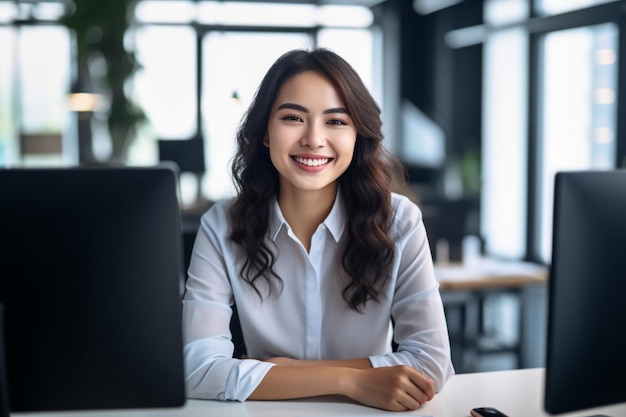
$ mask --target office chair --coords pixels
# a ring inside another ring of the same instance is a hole
[[[174,163],[178,166],[179,174],[186,173],[192,173],[196,178],[197,189],[196,190],[196,202],[202,201],[201,181],[202,177],[206,170],[205,159],[204,142],[203,137],[200,136],[189,139],[160,139],[158,142],[159,162],[170,162]]]

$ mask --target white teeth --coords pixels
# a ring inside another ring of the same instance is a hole
[[[309,166],[318,166],[323,165],[328,163],[329,159],[330,158],[314,159],[302,158],[298,157],[294,157],[294,158],[298,163]]]

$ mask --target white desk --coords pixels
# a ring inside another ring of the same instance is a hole
[[[467,374],[460,374],[453,377],[439,394],[430,402],[417,411],[410,413],[401,413],[387,412],[351,403],[341,398],[325,398],[289,401],[249,401],[245,403],[189,400],[183,408],[175,409],[89,412],[43,413],[15,413],[11,416],[32,417],[194,417],[250,417],[361,416],[381,416],[428,415],[436,417],[468,417],[470,408],[484,406],[496,407],[511,417],[537,417],[548,416],[543,410],[543,368]],[[612,417],[626,417],[626,404],[615,406],[562,415],[560,417],[588,416],[602,413]]]

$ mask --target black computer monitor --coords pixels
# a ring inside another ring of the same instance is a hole
[[[35,411],[177,407],[185,403],[181,321],[182,265],[181,229],[175,173],[164,167],[140,168],[74,168],[8,169],[0,170],[0,304],[4,304],[4,334],[10,409],[14,411]]]
[[[545,384],[545,411],[555,414],[626,402],[626,170],[562,172],[555,177],[553,240],[549,284],[548,327]]]
[[[9,417],[10,414],[8,394],[8,385],[6,373],[6,369],[7,367],[4,350],[4,305],[0,303],[0,417]]]

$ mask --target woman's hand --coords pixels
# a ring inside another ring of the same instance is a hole
[[[401,365],[402,366],[384,367],[365,369],[357,369],[349,370],[352,374],[347,383],[344,394],[356,401],[369,406],[392,411],[399,411],[414,410],[433,398],[435,391],[434,382],[409,366]]]

